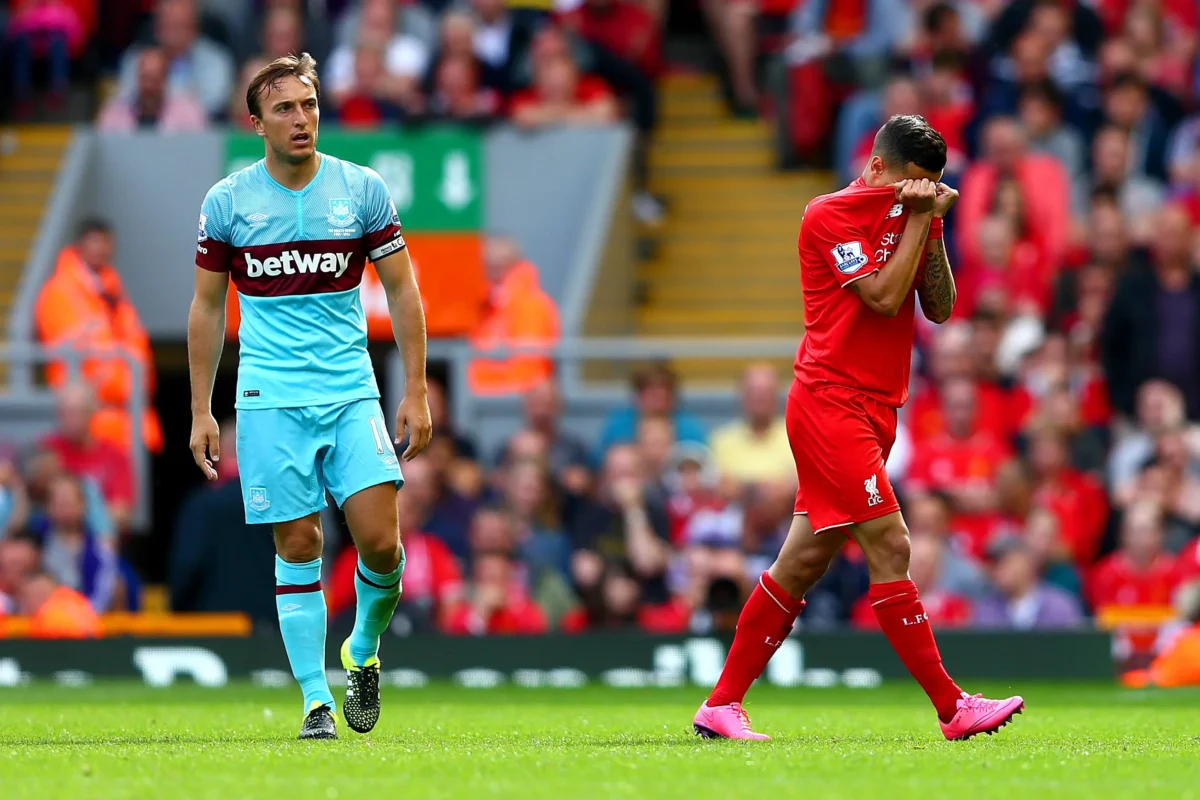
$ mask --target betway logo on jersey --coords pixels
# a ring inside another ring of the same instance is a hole
[[[247,278],[271,277],[302,274],[329,273],[335,278],[340,278],[350,266],[352,253],[347,252],[329,253],[302,253],[296,250],[285,250],[277,257],[256,258],[248,251],[244,251]]]

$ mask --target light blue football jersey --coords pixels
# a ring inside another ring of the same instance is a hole
[[[304,407],[380,397],[367,349],[367,329],[359,289],[367,259],[376,260],[405,248],[400,223],[385,183],[375,171],[322,153],[319,168],[310,184],[298,191],[286,188],[271,178],[262,160],[214,184],[205,197],[199,219],[196,266],[213,271],[228,272],[238,292],[241,316],[239,333],[240,351],[236,406],[240,409]]]

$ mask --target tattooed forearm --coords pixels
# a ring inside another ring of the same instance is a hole
[[[956,289],[943,239],[929,241],[926,250],[926,260],[923,277],[918,289],[918,294],[923,312],[930,321],[940,324],[948,320],[956,300]]]

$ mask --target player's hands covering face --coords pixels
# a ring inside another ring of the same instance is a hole
[[[936,183],[927,179],[919,180],[906,180],[895,184],[896,196],[900,203],[916,213],[921,214],[933,212],[936,197],[937,187]]]
[[[403,454],[404,461],[410,461],[425,449],[431,440],[432,436],[431,416],[426,395],[406,395],[398,407],[396,414],[396,433],[395,444],[401,444],[407,431],[409,442]]]
[[[938,183],[936,186],[936,193],[934,204],[933,213],[935,217],[944,217],[957,201],[959,197],[959,192],[955,189],[943,183]]]

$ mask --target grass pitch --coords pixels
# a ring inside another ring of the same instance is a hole
[[[1029,798],[1200,798],[1200,691],[1130,692],[1106,686],[1021,685],[1028,709],[998,735],[953,743],[943,741],[925,697],[914,686],[901,683],[878,689],[753,689],[748,707],[758,728],[777,737],[770,743],[706,742],[691,734],[690,718],[705,692],[695,689],[468,689],[446,686],[384,691],[382,719],[373,734],[359,737],[340,723],[338,742],[296,742],[301,705],[294,689],[180,687],[156,690],[122,683],[70,689],[38,685],[0,691],[0,795],[4,800],[122,798],[315,800],[409,798],[742,798]],[[974,691],[1008,694],[1010,686],[972,687]]]

